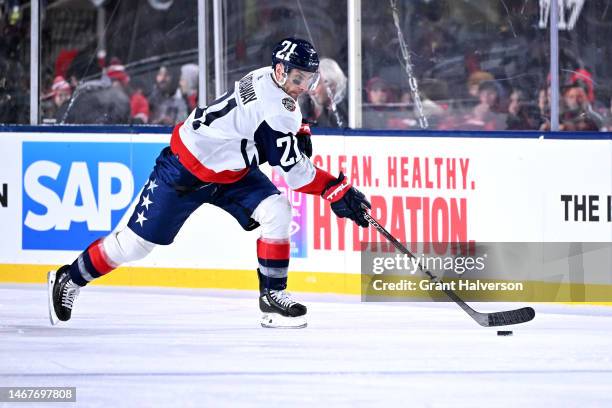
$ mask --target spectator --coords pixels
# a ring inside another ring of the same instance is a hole
[[[390,114],[388,103],[391,99],[391,91],[385,80],[380,77],[372,77],[366,84],[366,93],[367,105],[364,106],[363,119],[363,123],[364,127],[371,128],[383,129],[387,127],[391,115]]]
[[[72,93],[72,89],[70,85],[63,76],[56,76],[53,81],[50,92],[42,98],[43,100],[43,108],[45,112],[43,115],[43,123],[57,123],[63,116],[68,106]]]
[[[438,117],[444,114],[445,110],[443,106],[432,100],[429,96],[428,92],[426,91],[426,87],[422,87],[419,91],[419,97],[420,97],[423,109],[423,113],[429,118],[433,118]],[[406,91],[402,93],[401,102],[408,104],[414,104],[412,93],[411,91]],[[415,111],[415,116],[417,113]]]
[[[141,88],[130,86],[130,78],[125,69],[118,59],[115,58],[111,59],[111,64],[106,70],[106,74],[111,80],[114,87],[119,91],[129,98],[130,110],[130,123],[139,124],[144,124],[148,123],[149,115],[150,112],[148,100],[144,95]]]
[[[480,82],[478,89],[478,100],[479,102],[465,118],[464,122],[460,127],[466,130],[482,130],[489,131],[503,129],[503,115],[501,111],[501,104],[502,90],[496,82],[492,81]]]
[[[198,100],[198,66],[195,64],[186,64],[181,67],[181,74],[179,84],[181,92],[190,112],[197,106]]]
[[[595,98],[594,85],[592,75],[590,72],[583,68],[579,68],[575,70],[571,74],[569,81],[571,83],[575,83],[579,81],[585,89],[588,97],[589,102],[592,104],[595,102]]]
[[[541,125],[540,130],[550,130],[550,125],[551,109],[550,105],[551,97],[551,90],[549,85],[542,87],[538,90],[538,107],[540,111],[541,116],[545,122]]]
[[[604,128],[602,128],[602,131],[612,132],[612,98],[610,98],[610,104],[607,109],[606,113],[604,117]]]
[[[100,78],[102,72],[100,66],[94,61],[95,50],[90,48],[80,51],[72,58],[66,71],[65,79],[69,82],[74,91],[81,83],[91,80],[96,80]]]
[[[438,129],[442,130],[467,129],[475,128],[479,131],[482,127],[482,118],[476,118],[483,115],[486,110],[483,105],[475,111],[474,110],[481,102],[479,98],[479,91],[480,85],[484,82],[494,82],[494,77],[491,73],[480,70],[476,70],[469,75],[464,89],[459,91],[455,99],[451,102],[452,106],[448,114],[439,121]]]
[[[3,58],[0,51],[0,123],[27,123],[29,114],[29,95],[26,88],[22,86],[27,77],[27,73],[19,62]]]
[[[407,90],[403,92],[400,100],[402,107],[394,116],[388,119],[387,124],[390,129],[401,129],[420,128],[419,121],[419,113],[417,108],[414,104],[411,91]],[[442,106],[430,99],[424,91],[419,91],[419,96],[421,99],[422,111],[430,128],[435,128],[446,111]]]
[[[187,105],[181,94],[181,92],[178,88],[178,74],[173,70],[166,66],[161,66],[157,73],[154,87],[150,95],[149,100],[151,111],[151,123],[156,124],[173,125],[183,120],[187,117]]]
[[[140,81],[135,80],[130,82],[131,98],[130,96],[131,119],[131,123],[136,124],[145,124],[149,123],[150,113],[150,105],[148,100],[144,93],[145,88]]]
[[[80,53],[73,61],[67,72],[72,81],[78,84],[64,114],[58,122],[63,123],[88,124],[128,124],[130,117],[130,103],[126,91],[119,86],[124,75],[119,73],[115,74],[115,78],[111,79],[108,75],[103,75],[98,79],[86,80],[86,75],[92,76],[99,72],[99,68],[93,57]]]
[[[563,90],[563,106],[566,111],[570,110],[587,109],[591,106],[588,97],[587,90],[583,83],[579,82],[573,82],[565,87]]]
[[[328,58],[322,58],[320,61],[319,70],[321,76],[316,88],[307,94],[304,94],[300,99],[300,106],[303,117],[315,126],[336,128],[347,126],[347,105],[345,97],[347,86],[347,78],[338,64],[335,60]]]
[[[560,130],[571,131],[600,131],[603,127],[603,118],[593,110],[588,95],[588,87],[582,80],[578,80],[566,87],[563,92],[563,108],[560,119]]]
[[[29,123],[29,71],[26,64],[26,45],[29,44],[29,39],[24,21],[21,7],[12,7],[5,16],[0,16],[0,123]]]
[[[483,82],[487,82],[494,81],[493,75],[488,72],[484,71],[475,71],[468,77],[467,86],[467,90],[468,98],[470,98],[475,102],[477,102],[479,98],[480,86]]]
[[[527,97],[526,92],[518,88],[514,88],[509,98],[508,109],[509,116],[517,116],[521,106],[528,101]]]
[[[506,130],[538,130],[544,121],[539,108],[535,103],[531,103],[527,97],[527,93],[523,90],[519,88],[515,88],[510,95],[508,107],[508,115],[506,119]]]
[[[124,66],[117,59],[113,58],[109,66],[105,69],[105,74],[111,79],[113,86],[125,88],[129,85],[130,78],[126,71]]]

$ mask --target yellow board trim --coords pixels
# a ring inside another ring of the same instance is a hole
[[[120,267],[109,274],[95,281],[92,285],[135,286],[172,287],[183,288],[205,288],[251,290],[256,290],[258,286],[256,271],[252,270],[231,270],[209,269],[172,268]],[[360,276],[355,274],[310,272],[291,272],[290,277],[291,291],[302,292],[310,292],[360,295]],[[57,265],[0,264],[0,282],[13,283],[46,283],[46,273],[50,270],[57,269]]]
[[[92,285],[194,288],[257,290],[258,285],[255,270],[237,270],[174,268],[121,267],[109,274],[95,281]],[[317,272],[294,272],[290,272],[290,291],[357,295],[361,295],[361,275],[357,274]],[[46,274],[49,270],[56,269],[58,265],[4,264],[0,264],[0,283],[46,283]],[[599,291],[603,290],[612,293],[612,285],[576,284],[566,284],[565,290],[571,290],[574,286]],[[605,305],[612,306],[612,302],[560,302],[569,304]],[[545,287],[550,285],[546,282],[537,282]]]

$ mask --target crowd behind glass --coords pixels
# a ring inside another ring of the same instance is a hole
[[[61,2],[50,0],[42,3],[40,121],[44,124],[145,124],[172,125],[183,120],[198,102],[197,29],[197,2],[168,1],[74,0]],[[550,105],[549,34],[545,18],[547,0],[508,0],[504,2],[435,0],[400,2],[402,35],[406,38],[422,104],[431,130],[548,130],[550,126]],[[316,127],[348,127],[348,54],[346,1],[235,1],[224,1],[224,82],[229,85],[250,70],[270,63],[269,46],[288,34],[310,39],[321,53],[321,80],[318,87],[299,102],[304,116]],[[607,62],[612,60],[612,10],[608,10],[603,0],[579,1],[580,10],[564,8],[565,2],[560,0],[563,25],[560,35],[560,128],[569,131],[612,131],[612,69]],[[365,129],[419,129],[418,121],[389,5],[384,1],[362,0],[362,122]],[[0,123],[13,124],[29,123],[29,9],[20,0],[0,0]],[[210,34],[206,101],[214,99],[214,67]]]

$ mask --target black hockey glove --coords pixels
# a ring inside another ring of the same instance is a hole
[[[309,158],[312,156],[313,150],[312,146],[310,126],[307,120],[302,119],[302,124],[296,135],[297,139],[298,149],[303,153]]]
[[[369,223],[364,216],[364,206],[370,209],[372,204],[365,198],[364,194],[352,186],[346,179],[342,171],[337,179],[329,183],[323,191],[322,196],[331,203],[331,207],[336,216],[343,218],[349,218],[362,227],[368,227]]]

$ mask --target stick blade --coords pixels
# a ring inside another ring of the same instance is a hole
[[[477,322],[481,325],[487,327],[504,326],[524,323],[532,320],[535,316],[535,310],[530,307],[525,307],[520,309],[490,313],[482,313],[482,319],[477,319]]]

